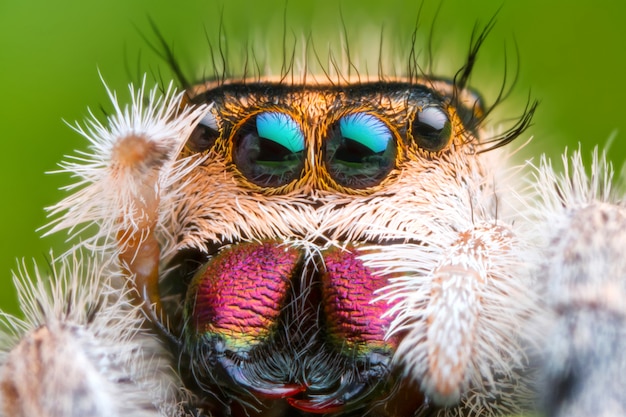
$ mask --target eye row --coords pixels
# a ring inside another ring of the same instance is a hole
[[[306,156],[306,141],[301,125],[288,114],[278,111],[258,112],[234,128],[230,135],[232,146],[232,159],[235,166],[246,179],[260,187],[280,187],[297,179],[302,173]],[[355,112],[343,116],[329,127],[322,151],[322,159],[332,179],[341,186],[356,189],[372,187],[381,182],[395,166],[398,153],[398,143],[388,125],[378,116],[365,112]],[[449,142],[452,132],[450,120],[446,111],[439,107],[425,107],[418,112],[406,128],[408,138],[414,141],[416,145],[425,150],[434,152],[443,149]],[[192,151],[200,152],[210,148],[220,136],[215,118],[210,115],[203,120],[190,137],[188,145]]]

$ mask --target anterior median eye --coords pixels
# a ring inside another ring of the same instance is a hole
[[[452,129],[449,117],[444,109],[437,107],[426,107],[417,113],[410,129],[410,132],[414,140],[419,147],[428,151],[435,152],[441,150],[449,143],[452,133]]]
[[[340,185],[352,188],[366,188],[378,184],[394,168],[397,151],[396,144],[392,133],[386,124],[376,116],[368,113],[354,113],[342,117],[330,130],[330,135],[326,144],[326,162],[330,173],[334,180]]]
[[[304,136],[300,127],[296,121],[287,114],[279,112],[264,112],[253,116],[244,123],[233,135],[233,159],[237,167],[244,176],[253,183],[265,187],[276,187],[289,183],[299,175],[303,166],[305,143]]]

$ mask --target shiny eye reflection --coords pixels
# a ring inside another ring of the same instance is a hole
[[[233,160],[240,172],[250,181],[260,186],[267,187],[275,187],[284,185],[295,179],[302,172],[305,146],[304,136],[300,127],[296,121],[287,114],[279,112],[264,112],[251,117],[233,133]]]
[[[383,180],[394,167],[397,153],[396,143],[392,133],[386,124],[376,116],[368,113],[354,113],[343,117],[330,128],[330,134],[326,143],[326,162],[329,171],[334,180],[340,185],[357,189],[371,187]]]
[[[213,147],[220,135],[219,128],[215,116],[209,112],[202,118],[191,134],[187,142],[187,147],[194,152],[203,152],[208,150]]]
[[[437,107],[427,107],[418,112],[411,126],[410,132],[414,140],[419,147],[428,151],[435,152],[444,148],[449,142],[451,137],[452,131],[451,123],[447,113],[444,109]]]

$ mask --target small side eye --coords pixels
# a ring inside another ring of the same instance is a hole
[[[187,147],[194,152],[203,152],[213,147],[213,146],[220,135],[216,117],[210,110],[200,121],[191,134],[187,142]]]
[[[452,128],[450,120],[446,111],[438,107],[426,107],[417,113],[414,120],[411,125],[410,132],[414,140],[419,147],[428,151],[435,152],[441,150],[449,143],[452,133]]]
[[[279,112],[263,112],[250,118],[233,133],[233,161],[242,174],[253,183],[265,187],[275,187],[287,184],[297,177],[302,171],[304,158],[305,140],[299,124],[287,114]]]
[[[330,130],[330,135],[326,144],[326,161],[330,174],[337,183],[343,186],[359,189],[374,186],[384,179],[394,167],[397,153],[396,144],[392,133],[386,124],[376,116],[368,113],[354,113],[342,117]]]

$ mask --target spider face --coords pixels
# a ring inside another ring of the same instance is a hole
[[[364,265],[361,254],[379,252],[374,246],[417,245],[429,231],[389,202],[410,194],[409,185],[416,181],[434,188],[434,170],[454,177],[459,168],[449,154],[471,155],[475,138],[467,126],[481,109],[476,101],[464,103],[450,96],[454,85],[440,81],[429,86],[419,83],[373,83],[343,87],[321,86],[288,86],[266,83],[224,85],[197,93],[191,103],[210,103],[210,109],[188,139],[186,154],[202,153],[202,162],[184,181],[183,194],[194,197],[181,201],[178,235],[179,247],[204,252],[204,265],[194,275],[185,300],[185,350],[190,356],[194,375],[239,395],[286,398],[292,407],[320,414],[367,406],[373,400],[383,399],[398,382],[391,363],[401,335],[388,335],[393,316],[385,313],[394,302],[374,301],[391,277],[378,267]]]
[[[468,175],[481,178],[484,174],[479,154],[478,123],[484,111],[475,92],[457,91],[453,82],[426,80],[418,82],[378,82],[340,86],[285,85],[278,83],[232,83],[195,90],[189,104],[208,108],[189,136],[179,160],[194,159],[196,165],[173,185],[184,198],[177,202],[168,230],[176,244],[165,282],[187,283],[175,290],[160,289],[162,299],[174,298],[174,306],[163,305],[167,316],[181,323],[175,336],[181,340],[179,355],[187,357],[184,374],[193,375],[192,385],[202,392],[220,393],[222,400],[251,404],[262,401],[266,412],[345,414],[384,407],[380,415],[395,415],[408,399],[413,408],[450,405],[485,383],[475,372],[470,359],[446,358],[444,342],[436,341],[424,355],[434,362],[452,360],[447,376],[438,375],[420,389],[395,357],[404,340],[419,337],[407,330],[407,321],[438,322],[449,312],[428,312],[425,306],[411,319],[397,315],[405,299],[391,283],[420,277],[426,281],[441,262],[437,257],[442,236],[441,224],[450,224],[457,243],[482,255],[487,238],[460,224],[451,223],[432,196],[466,183]],[[512,240],[507,227],[482,227],[506,244]],[[443,283],[462,273],[463,266],[450,265],[450,271],[442,266]],[[452,337],[465,337],[463,326],[473,326],[474,317],[456,329],[441,329]],[[453,204],[467,205],[467,221],[473,216],[471,204],[461,196]],[[513,341],[504,356],[522,354]],[[400,265],[413,264],[406,269],[389,266],[394,259]],[[481,201],[474,210],[488,210]],[[487,189],[480,180],[476,189]],[[480,275],[466,278],[480,282]],[[510,375],[498,376],[509,383]]]
[[[469,103],[454,103],[451,96],[420,84],[374,83],[345,88],[294,86],[263,84],[223,86],[204,92],[193,98],[193,102],[210,103],[210,110],[193,132],[187,144],[188,152],[202,153],[204,159],[182,190],[190,197],[181,202],[183,217],[177,232],[182,246],[199,246],[195,242],[205,242],[209,246],[235,240],[256,239],[302,240],[325,243],[329,241],[355,243],[369,240],[367,228],[377,224],[384,225],[392,212],[387,201],[415,180],[425,183],[435,181],[430,172],[443,167],[452,175],[459,170],[450,154],[472,155],[476,140],[468,125],[475,117],[471,110],[481,111],[476,99]],[[364,221],[360,207],[367,206],[371,215],[382,217],[380,221]]]

